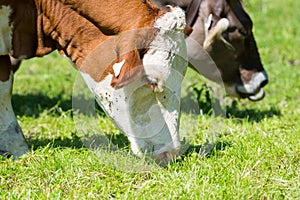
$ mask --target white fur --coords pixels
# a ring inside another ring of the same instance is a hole
[[[115,77],[118,77],[125,62],[125,58],[124,60],[120,61],[122,62],[116,63],[113,65],[113,69]]]
[[[260,86],[262,82],[268,79],[267,75],[265,71],[264,71],[254,74],[254,75],[248,83],[243,85],[239,85],[237,86],[237,90],[242,93],[249,94],[253,94],[257,93],[260,89]]]
[[[12,52],[11,51],[12,32],[12,28],[9,23],[9,18],[12,11],[10,7],[8,6],[1,6],[0,9],[0,48],[0,55],[7,55]]]
[[[185,15],[183,11],[178,7],[171,7],[170,5],[171,11],[172,12],[168,12],[156,20],[155,25],[154,23],[154,28],[156,28],[160,29],[160,32],[163,33],[168,30],[175,31],[181,30],[180,31],[184,30],[186,23],[185,19]]]
[[[5,82],[0,81],[0,111],[1,115],[0,116],[0,130],[2,130],[7,129],[7,128],[11,122],[13,122],[15,119],[13,114],[11,102],[10,101],[11,97],[12,79],[12,72],[8,80]]]
[[[102,81],[97,83],[87,73],[82,73],[85,80],[92,91],[95,95],[98,102],[115,124],[119,128],[126,134],[131,144],[132,151],[138,156],[149,155],[159,158],[159,160],[168,161],[176,155],[180,147],[180,143],[178,130],[179,126],[180,102],[180,86],[186,70],[187,64],[187,58],[183,30],[185,26],[185,19],[184,12],[179,8],[172,8],[172,11],[159,18],[154,25],[159,31],[155,38],[151,43],[148,50],[143,59],[143,64],[145,72],[145,76],[157,81],[158,87],[161,89],[154,93],[148,83],[143,76],[134,80],[134,81],[117,90],[110,86],[113,75],[109,74]],[[117,66],[114,70],[115,75],[119,75],[120,66]]]
[[[18,157],[24,154],[28,149],[27,145],[23,136],[23,134],[19,126],[14,113],[11,102],[11,92],[13,79],[13,75],[12,71],[9,78],[10,79],[5,82],[0,81],[0,137],[0,150],[2,151],[6,151],[12,154],[17,157]]]
[[[150,47],[146,55],[144,55],[143,62],[145,69],[146,74],[150,77],[158,79],[158,91],[162,91],[162,86],[165,84],[179,84],[170,82],[166,83],[164,81],[171,77],[170,77],[172,67],[166,67],[171,65],[171,62],[176,62],[175,57],[172,53],[179,56],[186,57],[186,48],[185,43],[181,44],[177,43],[181,41],[182,34],[178,34],[175,30],[183,30],[185,26],[185,16],[183,12],[180,8],[174,7],[176,8],[171,8],[173,12],[169,12],[156,20],[154,27],[161,29],[160,31],[154,40],[151,42]],[[178,67],[176,69],[179,73],[185,75],[186,65],[181,63],[177,63]]]

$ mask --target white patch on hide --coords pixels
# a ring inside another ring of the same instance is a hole
[[[117,63],[116,62],[113,66],[113,69],[115,77],[118,77],[125,62],[125,60],[124,58],[121,62]]]
[[[169,12],[157,19],[154,25],[154,27],[160,30],[155,39],[151,42],[150,47],[148,51],[144,56],[143,61],[144,68],[146,73],[149,77],[154,78],[158,80],[157,86],[158,88],[157,90],[161,92],[163,90],[163,86],[166,84],[170,87],[175,84],[179,88],[178,82],[174,82],[170,81],[166,82],[167,79],[170,78],[171,70],[175,70],[184,77],[186,69],[187,64],[183,63],[180,59],[176,58],[181,56],[184,60],[186,55],[186,48],[185,43],[178,44],[182,39],[182,34],[175,31],[183,30],[185,26],[185,15],[183,11],[179,8],[175,7],[176,8],[171,8],[173,12]],[[170,67],[173,61],[176,67]],[[186,60],[182,61],[186,63]]]
[[[185,18],[185,14],[183,10],[181,8],[177,7],[171,7],[170,5],[171,12],[168,12],[162,16],[157,19],[154,25],[154,28],[156,28],[160,29],[160,32],[165,31],[171,30],[172,31],[180,31],[184,30],[186,23]]]
[[[9,19],[10,15],[12,12],[11,8],[8,6],[1,6],[0,9],[0,49],[0,55],[7,55],[11,53],[12,47],[11,43],[12,39],[12,28],[9,23]]]
[[[2,151],[6,151],[12,154],[17,157],[18,157],[24,154],[28,149],[27,145],[24,138],[23,134],[19,126],[14,113],[11,102],[11,93],[13,78],[13,73],[11,72],[10,76],[8,81],[4,82],[0,81],[0,137],[0,150]]]
[[[106,114],[110,117],[117,127],[125,133],[131,143],[131,148],[134,154],[138,156],[142,156],[146,153],[151,154],[152,149],[156,151],[154,155],[170,150],[179,149],[180,144],[176,128],[176,126],[167,126],[168,121],[171,121],[177,125],[175,117],[178,119],[179,113],[175,111],[171,113],[168,112],[164,106],[157,99],[149,86],[140,79],[137,80],[117,90],[110,86],[110,83],[113,77],[112,73],[104,78],[104,80],[98,83],[93,80],[88,74],[82,73],[84,79],[96,97],[97,101],[101,107],[105,110]],[[145,113],[136,112],[137,106],[149,108]],[[156,101],[150,105],[143,104],[146,95],[146,100],[152,98]],[[159,149],[155,149],[155,147],[159,147]]]
[[[150,44],[147,51],[142,60],[145,74],[126,85],[118,89],[112,87],[111,82],[114,75],[119,75],[119,62],[114,70],[114,74],[107,75],[102,81],[97,83],[86,73],[81,73],[84,79],[96,97],[98,103],[119,129],[123,131],[127,136],[131,144],[131,148],[134,154],[138,156],[148,155],[168,160],[173,157],[166,152],[176,155],[180,147],[179,133],[180,97],[181,83],[184,77],[187,66],[187,60],[186,49],[183,32],[185,25],[185,16],[183,11],[179,8],[173,8],[170,11],[156,20],[154,27],[158,29],[158,33]],[[157,82],[158,90],[153,91],[147,80],[147,76],[152,81]]]
[[[0,114],[1,112],[0,119],[0,130],[3,130],[7,128],[11,122],[13,122],[15,119],[13,114],[10,114],[14,112],[13,111],[10,99],[11,99],[11,93],[13,74],[11,73],[8,81],[4,82],[0,81]],[[2,67],[1,65],[0,67]]]

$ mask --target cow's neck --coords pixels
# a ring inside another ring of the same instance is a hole
[[[70,8],[66,6],[57,0],[50,1],[44,0],[36,0],[36,4],[38,11],[38,25],[37,25],[39,37],[37,55],[43,55],[47,53],[52,50],[56,49],[63,50],[67,56],[69,56],[76,66],[80,66],[88,54],[98,45],[102,42],[108,38],[96,27],[93,24]]]

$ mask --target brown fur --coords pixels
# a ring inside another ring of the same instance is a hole
[[[14,11],[11,17],[11,22],[14,28],[13,33],[13,58],[43,56],[56,49],[60,50],[70,57],[79,69],[85,59],[98,45],[124,31],[142,28],[151,28],[158,17],[167,12],[159,9],[148,0],[144,3],[140,0],[50,0],[24,0],[20,1],[14,0],[2,0],[0,5],[10,5]],[[132,38],[125,41],[126,45],[122,44],[124,40],[116,42],[119,43],[112,50],[113,59],[116,63],[126,57],[126,66],[121,71],[119,78],[113,78],[112,86],[123,85],[117,82],[120,81],[124,83],[123,76],[137,66],[141,65],[141,52],[152,39],[156,33],[152,31],[150,36],[147,34],[133,34]],[[114,63],[108,63],[104,66],[98,66],[94,70],[92,65],[82,70],[90,74],[97,82],[104,78],[102,74],[112,73],[111,67]],[[99,71],[99,67],[105,68]],[[143,49],[139,50],[140,46]],[[104,56],[109,56],[104,53]],[[100,75],[98,71],[102,72]]]
[[[0,66],[4,66],[2,67],[0,67],[0,81],[4,82],[8,80],[11,72],[11,66],[10,59],[8,55],[3,55],[5,56],[0,56]]]
[[[131,82],[137,78],[142,76],[144,69],[143,71],[142,63],[139,57],[140,57],[139,52],[136,50],[134,50],[132,51],[120,56],[118,62],[121,62],[124,58],[125,60],[125,62],[122,68],[121,69],[120,75],[118,77],[114,77],[111,83],[112,86],[116,88],[118,88],[122,87]]]
[[[87,19],[100,29],[105,34],[110,35],[119,33],[124,31],[146,27],[150,27],[153,26],[155,19],[161,15],[165,13],[165,11],[160,10],[149,1],[148,0],[144,3],[140,0],[101,0],[103,1],[95,0],[89,0],[89,4],[84,0],[61,0],[64,4],[70,7],[81,15]]]

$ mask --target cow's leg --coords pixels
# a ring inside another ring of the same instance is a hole
[[[27,151],[28,151],[28,147],[26,143],[21,129],[16,119],[12,106],[11,102],[13,79],[13,73],[9,55],[5,55],[0,57],[0,153],[7,155],[12,154],[16,158],[22,155]]]

